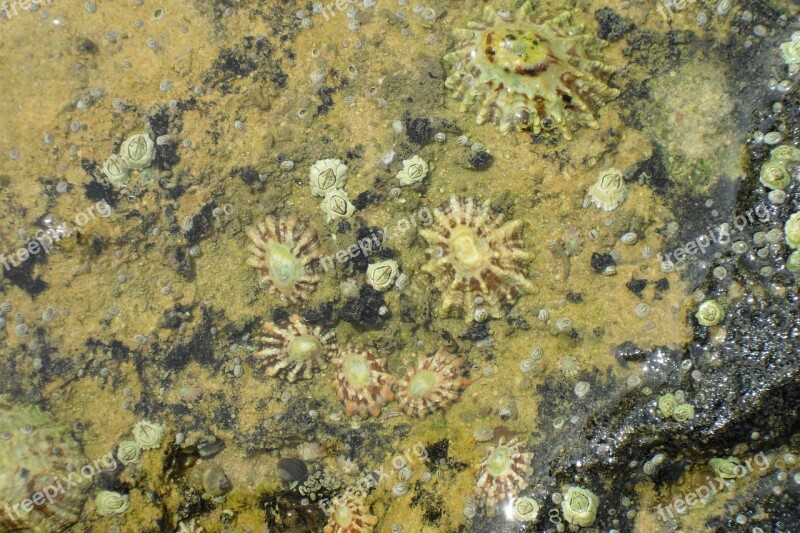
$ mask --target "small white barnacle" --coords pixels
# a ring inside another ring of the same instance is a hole
[[[118,445],[117,456],[118,460],[124,465],[135,463],[139,461],[141,454],[141,449],[139,444],[135,441],[126,440],[128,441],[123,441]]]
[[[102,516],[118,515],[123,513],[130,507],[129,497],[114,491],[105,491],[105,490],[98,493],[95,499],[98,514]]]
[[[313,195],[323,197],[331,190],[343,188],[347,179],[347,173],[348,167],[338,159],[326,159],[316,161],[310,170],[309,175],[311,189]]]
[[[367,270],[367,281],[376,291],[385,291],[391,288],[399,272],[398,264],[393,260],[387,260],[368,265]]]
[[[600,174],[598,179],[589,190],[589,194],[592,202],[599,208],[605,211],[613,211],[627,198],[628,190],[621,171],[614,168],[610,168]]]
[[[129,180],[129,174],[130,170],[127,164],[123,158],[113,153],[106,161],[103,166],[103,172],[112,186],[116,188],[121,188],[125,186]]]
[[[142,450],[148,450],[160,447],[164,437],[164,430],[161,425],[147,420],[142,420],[136,424],[132,432],[136,442]]]
[[[429,169],[428,165],[423,159],[416,155],[411,158],[403,161],[403,169],[398,172],[397,176],[396,176],[401,186],[410,186],[423,180],[427,174]]]
[[[326,222],[350,217],[356,209],[349,200],[345,191],[337,188],[328,191],[325,195],[320,207],[326,215]]]
[[[149,167],[153,160],[155,155],[155,148],[153,140],[146,134],[137,134],[130,137],[123,142],[120,149],[120,154],[127,164],[129,168],[136,169],[143,169]]]

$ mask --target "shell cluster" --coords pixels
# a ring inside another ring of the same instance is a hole
[[[295,215],[285,218],[267,217],[255,227],[246,227],[246,232],[252,243],[249,249],[253,255],[246,263],[258,270],[260,277],[259,284],[279,296],[283,303],[292,303],[305,298],[318,284],[319,278],[312,270],[312,263],[319,258],[320,254],[316,232],[301,224]]]
[[[775,147],[771,150],[769,159],[763,163],[760,170],[759,179],[762,185],[770,189],[785,189],[791,182],[793,176],[797,173],[800,166],[800,149],[794,147],[789,145],[783,145]]]
[[[54,488],[66,485],[62,480],[88,463],[78,444],[71,435],[69,429],[35,406],[16,403],[6,396],[0,395],[0,496],[0,502],[6,502],[11,506],[50,492]],[[28,514],[18,504],[19,514],[0,510],[0,531],[40,531],[57,532],[75,523],[79,517],[86,499],[86,491],[89,485],[84,483],[60,490],[40,502],[36,501]]]
[[[489,6],[485,7],[482,21],[468,23],[467,28],[454,31],[459,42],[455,51],[443,57],[452,69],[445,82],[453,97],[461,101],[461,112],[477,107],[477,123],[495,122],[502,131],[532,129],[535,133],[556,128],[568,140],[575,126],[599,127],[596,117],[598,110],[619,94],[619,90],[608,85],[607,80],[616,70],[599,59],[599,52],[606,45],[605,41],[584,33],[584,26],[570,26],[570,13],[564,13],[548,21],[537,21],[533,15],[534,9],[530,1],[526,1],[515,13],[499,13]]]
[[[428,243],[429,262],[423,266],[423,270],[434,276],[437,288],[442,292],[441,316],[462,315],[466,322],[492,317],[497,319],[502,316],[501,305],[514,302],[517,296],[524,292],[533,292],[533,286],[524,276],[523,265],[532,258],[522,247],[519,234],[523,223],[518,219],[504,224],[502,215],[491,213],[489,201],[479,205],[471,198],[460,198],[452,195],[448,207],[434,210],[435,223],[432,227],[420,229],[420,233]]]
[[[348,416],[358,415],[363,418],[370,416],[378,417],[383,406],[397,399],[400,410],[410,416],[424,419],[429,415],[447,410],[460,394],[472,381],[467,375],[466,362],[463,358],[452,356],[443,346],[433,355],[418,354],[418,364],[400,381],[386,371],[386,360],[377,357],[371,348],[349,346],[334,359],[337,375],[332,385],[339,399],[344,400]]]
[[[309,171],[309,178],[312,194],[323,197],[320,207],[326,215],[326,221],[329,222],[340,219],[348,218],[355,212],[355,208],[350,201],[344,187],[346,183],[348,167],[338,159],[326,159],[316,161]]]
[[[525,451],[526,442],[513,438],[508,441],[501,437],[497,445],[488,449],[486,455],[478,464],[479,470],[476,490],[478,498],[484,503],[488,516],[493,516],[497,507],[510,501],[522,490],[528,486],[530,477],[534,471],[531,465],[533,453]]]
[[[434,355],[426,356],[420,353],[418,366],[408,371],[407,375],[399,383],[397,398],[400,409],[410,416],[414,416],[424,419],[428,415],[440,410],[446,410],[452,402],[458,399],[460,392],[470,384],[471,380],[465,376],[465,359],[450,356],[443,346]]]
[[[378,518],[371,514],[370,510],[362,498],[344,494],[333,499],[329,512],[328,521],[323,530],[324,533],[369,533],[374,531],[374,527],[378,522]]]
[[[270,322],[264,323],[262,335],[256,338],[261,347],[254,355],[262,359],[270,376],[281,376],[291,383],[299,379],[310,379],[315,372],[325,368],[328,361],[336,352],[335,335],[333,331],[323,332],[322,327],[306,325],[299,315],[292,315],[286,324],[278,325]]]
[[[132,431],[133,439],[121,441],[117,449],[117,459],[125,466],[139,462],[142,452],[159,448],[163,442],[164,438],[164,430],[162,425],[148,420],[142,420],[135,425]]]
[[[143,133],[133,135],[125,140],[120,147],[120,155],[112,154],[103,165],[102,169],[109,182],[114,188],[119,189],[127,186],[130,180],[131,170],[138,171],[137,185],[143,185],[155,179],[154,173],[149,170],[155,156],[155,145],[149,135]]]

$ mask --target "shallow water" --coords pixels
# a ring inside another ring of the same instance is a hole
[[[364,532],[553,531],[579,527],[561,502],[571,485],[591,491],[599,498],[597,516],[583,526],[603,531],[734,530],[799,530],[798,517],[771,520],[797,505],[796,368],[786,369],[784,431],[755,439],[758,415],[741,396],[706,404],[694,367],[720,368],[712,354],[663,362],[657,346],[678,354],[697,346],[722,346],[751,325],[730,320],[704,328],[695,316],[701,302],[784,299],[797,317],[797,279],[785,266],[791,247],[782,234],[767,243],[771,271],[748,277],[737,272],[756,263],[730,250],[737,237],[764,247],[769,229],[780,229],[800,202],[794,177],[782,202],[769,203],[758,173],[774,144],[796,143],[796,79],[779,49],[798,29],[796,7],[781,3],[689,4],[667,8],[651,2],[537,2],[531,17],[543,22],[571,9],[571,24],[553,46],[581,32],[607,41],[585,45],[614,72],[598,78],[620,93],[592,111],[597,127],[575,119],[563,128],[501,132],[498,124],[476,122],[479,104],[464,111],[444,82],[457,66],[444,58],[464,41],[455,30],[486,19],[484,5],[498,9],[497,27],[530,28],[528,19],[505,23],[523,2],[338,2],[322,9],[296,2],[54,1],[26,10],[18,0],[0,21],[0,146],[2,297],[0,337],[0,392],[17,405],[37,404],[66,427],[89,461],[114,456],[143,419],[163,428],[165,441],[130,464],[95,470],[71,531],[176,531],[202,526],[207,531],[319,531],[335,522],[319,504],[360,485]],[[246,262],[253,254],[246,231],[271,215],[317,232],[305,272],[317,278],[308,291],[283,298]],[[630,409],[660,421],[657,398],[679,389],[698,414],[682,424],[666,420],[685,454],[631,428],[637,460],[625,462],[627,485],[604,474],[632,452],[626,443],[591,440]],[[286,325],[290,316],[308,327],[335,333],[335,345],[319,367],[293,381],[266,362],[263,333]],[[352,393],[353,414],[331,385],[344,373],[333,359],[351,347],[356,354],[369,347],[385,367],[386,405],[358,416],[365,391]],[[425,419],[406,413],[401,401],[404,375],[442,346],[454,363],[446,397],[429,400]],[[769,460],[707,502],[666,519],[661,507],[707,483],[710,457],[752,458],[762,451]],[[449,275],[473,263],[449,232],[464,220],[446,216],[451,196],[492,205],[478,225],[478,263],[493,264],[449,288]],[[353,212],[330,221],[308,184],[315,162],[336,158],[348,167],[344,190]],[[102,166],[132,134],[145,134],[156,151],[153,161],[122,185],[111,184]],[[480,461],[512,439],[521,444],[515,478],[496,489],[482,475]],[[592,203],[592,184],[615,168],[628,195],[608,212]],[[0,474],[0,506],[21,504],[19,460],[9,458]],[[381,292],[367,284],[367,264],[395,260],[402,278]],[[732,510],[774,477],[776,500],[758,500],[761,513]],[[417,155],[429,168],[423,180],[401,188],[397,175]],[[128,499],[127,511],[102,516],[96,498],[104,490]],[[722,413],[736,411],[737,436],[721,447]],[[533,521],[512,512],[523,496],[541,506]],[[506,76],[503,82],[557,84],[545,74]],[[304,468],[291,460],[326,480],[314,489],[297,489]],[[666,451],[666,466],[644,476],[642,466]],[[752,379],[753,398],[770,387],[726,367],[740,383]],[[223,473],[231,488],[214,495],[209,478]],[[493,318],[491,299],[506,287],[522,287],[498,304]],[[723,224],[733,228],[734,238],[716,242]],[[448,298],[456,300],[450,317],[441,311]],[[578,100],[560,93],[555,108]],[[52,482],[60,471],[43,469]]]

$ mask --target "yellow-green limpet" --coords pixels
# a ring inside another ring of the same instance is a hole
[[[726,458],[713,458],[709,460],[709,467],[720,477],[724,479],[733,479],[741,476],[737,476],[737,472],[740,472],[743,467],[740,460],[735,457],[730,457]]]
[[[787,259],[786,266],[789,271],[795,273],[800,273],[800,250],[796,250],[791,253]]]
[[[796,249],[800,247],[800,212],[796,212],[789,217],[784,227],[785,238],[787,245],[793,249]]]
[[[688,404],[681,404],[677,406],[676,405],[673,415],[674,420],[681,423],[686,422],[694,417],[694,409],[692,405]]]
[[[678,404],[676,397],[673,394],[669,393],[659,397],[658,402],[658,408],[665,417],[672,417]]]
[[[789,185],[791,181],[791,177],[788,172],[784,163],[775,160],[772,158],[762,165],[760,172],[759,182],[763,185],[771,189],[783,189]]]
[[[714,300],[705,300],[699,307],[695,316],[700,324],[707,327],[716,325],[724,318],[725,314],[723,306],[718,302]]]

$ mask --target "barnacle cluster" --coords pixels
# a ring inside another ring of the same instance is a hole
[[[246,233],[253,243],[249,248],[253,255],[246,263],[259,270],[260,278],[259,285],[267,287],[285,303],[294,302],[306,297],[317,285],[319,278],[312,271],[312,262],[318,259],[320,255],[318,239],[315,232],[301,224],[295,215],[285,218],[267,217],[255,227],[246,227]]]
[[[676,421],[681,423],[686,422],[694,417],[694,409],[690,403],[681,403],[677,397],[671,393],[666,393],[658,398],[657,405],[659,412],[666,418],[671,418]]]
[[[290,382],[294,382],[298,379],[310,379],[314,372],[325,368],[329,359],[336,353],[335,332],[323,332],[322,327],[306,325],[299,315],[292,315],[285,324],[279,325],[270,322],[264,323],[262,336],[256,337],[261,349],[253,354],[262,359],[270,376],[275,376],[279,375]]]
[[[800,165],[800,149],[789,145],[780,145],[771,150],[769,159],[763,163],[760,170],[759,179],[763,186],[772,189],[784,189],[791,183],[793,175],[797,172]]]
[[[129,184],[131,170],[139,171],[137,184],[142,186],[153,179],[153,173],[148,170],[155,156],[155,146],[153,140],[146,134],[135,134],[125,140],[120,147],[120,155],[112,154],[103,165],[103,172],[111,185],[118,189],[125,187]]]
[[[523,223],[518,219],[504,224],[502,215],[491,213],[489,201],[479,205],[471,198],[460,198],[452,195],[448,207],[434,211],[435,223],[433,227],[420,229],[420,233],[429,244],[427,252],[431,257],[422,269],[434,276],[437,288],[442,292],[441,315],[459,314],[464,317],[466,322],[489,316],[499,319],[502,315],[501,306],[506,303],[512,303],[520,293],[533,291],[533,285],[524,277],[523,266],[531,257],[521,246],[519,234]]]
[[[344,187],[346,183],[348,167],[338,159],[326,159],[316,161],[309,171],[309,178],[312,194],[323,197],[320,207],[325,214],[327,222],[350,217],[355,212],[355,208],[350,201]]]
[[[376,517],[370,513],[369,507],[365,503],[362,498],[345,494],[333,499],[329,513],[328,521],[323,530],[324,533],[367,533],[372,532],[378,521]]]
[[[497,506],[510,500],[528,486],[529,478],[533,472],[531,465],[533,454],[525,451],[525,441],[519,441],[516,437],[507,442],[502,436],[497,445],[488,449],[486,456],[479,463],[479,471],[476,489],[478,498],[484,503],[488,516],[493,516]]]
[[[452,402],[457,399],[461,391],[472,382],[468,377],[464,377],[464,359],[451,356],[447,352],[446,348],[442,347],[433,355],[427,356],[420,354],[418,363],[399,383],[397,398],[400,409],[410,416],[416,416],[423,419],[429,414],[442,410],[446,410]]]
[[[570,13],[564,13],[548,21],[537,21],[533,15],[534,8],[528,0],[514,13],[499,13],[489,6],[485,7],[482,21],[468,23],[466,29],[458,29],[454,33],[459,42],[455,51],[446,55],[444,59],[453,68],[445,83],[453,96],[461,101],[461,111],[466,111],[474,106],[478,106],[477,123],[495,122],[502,131],[531,129],[537,134],[543,129],[558,129],[566,139],[571,139],[571,130],[577,126],[599,127],[596,118],[597,111],[620,93],[606,83],[615,68],[599,60],[599,53],[606,43],[602,40],[584,33],[584,26],[570,26]]]
[[[348,345],[333,361],[336,371],[336,377],[332,384],[338,398],[345,401],[346,416],[357,414],[362,418],[370,416],[376,417],[380,415],[381,409],[385,404],[394,400],[394,394],[392,388],[396,381],[394,377],[386,372],[386,359],[377,357],[373,349]]]

